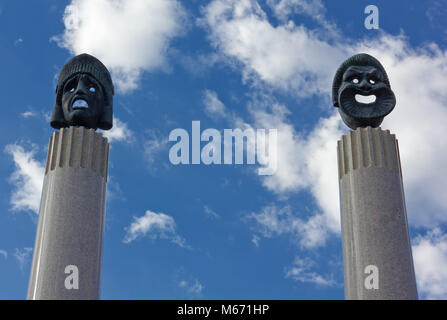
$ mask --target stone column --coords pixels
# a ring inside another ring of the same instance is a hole
[[[27,299],[99,299],[100,291],[101,267],[105,210],[105,203],[108,162],[109,145],[106,138],[92,129],[87,129],[83,127],[68,127],[56,132],[50,138],[35,246]]]
[[[338,143],[338,158],[342,229],[345,287],[346,299],[418,299],[408,227],[398,145],[395,135],[377,128],[366,127],[354,130],[343,136]]]

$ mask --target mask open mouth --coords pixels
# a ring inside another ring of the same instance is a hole
[[[362,90],[349,84],[341,87],[339,92],[338,101],[339,110],[345,123],[352,129],[369,126],[376,127],[380,125],[384,117],[392,111],[395,106],[396,102],[394,94],[390,88],[383,85],[370,90]]]
[[[88,109],[88,104],[86,100],[82,99],[79,99],[75,100],[72,106],[73,111],[74,110],[81,109]]]
[[[359,103],[366,104],[370,104],[375,102],[377,97],[374,95],[366,95],[356,94],[355,96],[355,100]]]

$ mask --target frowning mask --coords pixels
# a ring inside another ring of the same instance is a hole
[[[334,106],[339,107],[339,112],[345,124],[354,130],[359,127],[378,127],[382,122],[384,117],[395,108],[396,100],[385,71],[380,62],[373,57],[366,54],[359,54],[350,58],[343,63],[338,70],[334,79],[333,90],[333,98]]]
[[[114,90],[112,80],[109,72],[105,66],[96,58],[87,54],[81,54],[73,58],[65,64],[60,73],[56,90],[56,100],[51,120],[51,126],[57,129],[70,126],[83,126],[87,128],[108,130],[112,128],[113,124],[113,98]]]
[[[90,128],[96,128],[104,109],[105,99],[103,91],[100,84],[92,77],[87,74],[80,73],[67,80],[63,89],[62,100],[62,108],[65,120],[69,126],[82,126]]]

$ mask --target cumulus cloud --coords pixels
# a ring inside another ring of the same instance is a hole
[[[297,26],[290,22],[286,22],[275,27],[268,21],[268,17],[256,1],[215,0],[203,10],[204,16],[202,21],[208,28],[212,45],[232,62],[241,65],[242,74],[244,79],[256,85],[263,84],[299,97],[305,97],[316,94],[327,97],[331,88],[332,76],[339,64],[348,54],[346,49],[330,43],[322,39],[316,34],[302,26]],[[278,133],[277,148],[277,170],[274,175],[262,177],[262,184],[268,189],[281,196],[309,188],[315,198],[318,206],[312,225],[313,232],[307,232],[318,240],[307,242],[322,245],[328,230],[338,234],[340,223],[336,154],[336,142],[343,132],[340,119],[333,109],[330,117],[321,119],[311,133],[306,134],[297,130],[287,117],[293,112],[273,98],[263,95],[248,106],[252,119],[246,125],[259,128],[276,128]],[[269,5],[284,16],[299,7],[303,13],[318,12],[323,15],[324,10],[317,2],[311,3],[307,1],[269,1]],[[238,119],[240,124],[246,122]]]
[[[111,70],[115,86],[121,92],[127,92],[136,88],[141,74],[145,71],[151,71],[165,66],[167,52],[171,39],[180,34],[184,28],[185,15],[184,10],[177,0],[134,0],[130,1],[116,0],[73,0],[65,9],[63,20],[66,29],[63,34],[53,38],[59,46],[68,49],[72,54],[89,53],[101,60]]]
[[[39,214],[39,209],[45,168],[43,163],[38,161],[34,158],[36,150],[36,147],[29,151],[25,151],[23,147],[17,144],[10,144],[5,147],[6,152],[12,156],[15,166],[15,170],[10,178],[11,183],[16,187],[12,194],[10,201],[13,210],[17,211],[22,210],[29,210]]]
[[[325,220],[322,215],[314,215],[306,220],[299,217],[301,212],[294,212],[289,205],[281,208],[274,205],[270,205],[261,209],[261,212],[254,212],[248,215],[244,218],[251,226],[254,232],[258,234],[252,238],[252,242],[258,247],[260,239],[258,235],[261,235],[266,238],[271,238],[277,236],[287,235],[291,236],[292,241],[296,243],[301,247],[309,249],[323,245],[325,243],[328,233],[327,233]]]
[[[219,118],[225,118],[226,116],[226,110],[225,106],[219,99],[216,92],[214,91],[209,90],[205,90],[203,94],[203,103],[205,107],[205,111],[209,116]]]
[[[117,118],[113,118],[113,126],[111,130],[106,131],[102,131],[103,135],[108,138],[109,143],[120,142],[128,142],[132,141],[133,135],[133,131],[129,129],[127,123],[123,122]]]
[[[126,228],[126,233],[123,243],[129,243],[141,237],[148,236],[153,239],[161,238],[162,239],[167,239],[180,246],[181,247],[188,247],[186,244],[184,239],[177,234],[175,221],[172,217],[163,213],[157,213],[147,210],[144,216],[138,217],[134,217],[134,222],[132,222],[130,226]]]
[[[447,299],[447,288],[445,285],[447,282],[447,234],[442,233],[439,228],[436,228],[423,236],[419,236],[414,239],[412,248],[415,267],[415,270],[419,293],[423,297],[429,299]]]
[[[318,286],[334,286],[338,284],[331,278],[333,277],[323,275],[311,270],[315,266],[315,262],[309,258],[302,259],[296,256],[292,267],[286,268],[285,272],[286,278],[291,278],[296,281],[306,283],[310,283],[314,284]]]
[[[8,255],[6,251],[1,249],[0,250],[0,255],[3,255],[6,260],[8,256]]]
[[[159,154],[167,149],[169,145],[169,140],[167,136],[162,136],[158,134],[154,131],[148,131],[148,137],[144,145],[144,151],[146,158],[146,159],[149,163],[150,164],[154,164]]]
[[[309,30],[302,26],[297,26],[291,21],[274,26],[269,22],[266,14],[255,0],[215,0],[204,8],[201,22],[209,31],[209,38],[213,46],[222,54],[241,67],[244,80],[257,83],[259,81],[285,91],[293,91],[296,96],[308,96],[314,94],[326,94],[330,91],[332,79],[338,64],[346,55],[345,45],[328,43],[314,34],[313,30]]]
[[[308,189],[314,197],[320,210],[316,214],[323,213],[325,221],[331,231],[338,232],[340,216],[339,209],[336,143],[342,133],[341,121],[338,115],[334,113],[328,118],[322,118],[308,135],[299,132],[286,117],[292,112],[284,106],[278,103],[272,98],[268,99],[264,98],[262,102],[258,99],[248,108],[252,118],[254,126],[260,128],[276,128],[278,133],[276,152],[277,171],[274,175],[262,177],[262,184],[269,190],[279,195],[287,195],[293,192]]]

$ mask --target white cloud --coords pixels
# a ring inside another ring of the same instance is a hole
[[[419,236],[414,239],[412,248],[415,267],[415,270],[419,293],[423,297],[429,299],[447,299],[447,289],[446,285],[447,281],[447,234],[443,234],[439,228],[437,228],[427,233],[425,236]]]
[[[204,288],[204,287],[197,279],[193,281],[195,282],[189,282],[185,280],[183,280],[179,282],[179,286],[180,288],[184,288],[188,293],[196,295],[201,295]]]
[[[326,15],[327,10],[321,0],[266,0],[267,3],[272,10],[274,15],[283,23],[287,23],[291,16],[295,14],[304,15],[311,18],[319,24],[319,28],[312,30],[313,36],[317,35],[322,39],[341,39],[338,28],[335,23],[331,22]]]
[[[326,9],[321,1],[322,0],[266,0],[267,4],[271,7],[275,16],[283,21],[285,21],[292,13],[303,14],[313,17],[316,19],[323,19],[326,11]]]
[[[305,164],[307,181],[309,182],[308,187],[316,201],[318,208],[324,216],[325,222],[330,230],[336,233],[340,231],[340,214],[338,184],[337,149],[336,150],[337,140],[342,136],[341,121],[338,114],[334,114],[330,117],[321,119],[307,138],[305,148],[302,152],[306,153]]]
[[[166,65],[166,57],[171,39],[181,33],[184,28],[185,13],[179,1],[173,0],[134,0],[130,1],[114,0],[73,0],[65,9],[63,20],[65,27],[64,34],[53,38],[57,41],[58,45],[69,50],[72,54],[89,53],[101,60],[111,70],[115,86],[121,92],[127,92],[136,88],[142,72],[155,70]]]
[[[30,151],[25,151],[23,147],[17,144],[11,144],[6,146],[5,150],[12,156],[16,168],[11,177],[10,180],[15,187],[10,200],[13,210],[32,210],[38,215],[44,176],[44,164],[34,159],[35,153],[36,152],[35,148]]]
[[[274,175],[261,177],[262,183],[267,189],[280,196],[287,196],[293,192],[308,189],[314,197],[319,209],[315,213],[315,218],[310,221],[314,227],[306,230],[313,230],[312,233],[308,233],[309,237],[321,239],[325,238],[325,225],[331,231],[337,233],[340,227],[340,217],[338,185],[337,157],[336,150],[337,141],[342,134],[340,117],[334,113],[330,118],[322,118],[312,131],[307,136],[299,132],[286,118],[291,112],[283,105],[279,104],[272,98],[263,97],[263,99],[256,99],[249,107],[249,111],[253,119],[253,126],[259,128],[276,128],[278,133],[277,146],[277,170]],[[314,241],[315,244],[324,244],[324,241]],[[317,238],[317,232],[321,232]]]
[[[122,190],[118,182],[117,182],[115,177],[110,175],[108,176],[107,189],[107,198],[106,196],[107,207],[113,201],[118,200],[125,201],[126,199]]]
[[[8,255],[6,251],[1,249],[0,250],[0,255],[3,255],[6,260],[8,256]]]
[[[185,242],[186,241],[176,233],[176,225],[174,219],[170,216],[163,213],[157,213],[147,210],[144,216],[138,217],[134,217],[134,222],[132,222],[130,226],[126,228],[126,235],[123,241],[125,243],[129,243],[139,238],[146,236],[146,235],[153,239],[161,238],[162,239],[167,239],[180,246],[181,247],[188,247]]]
[[[51,119],[51,113],[49,112],[42,112],[43,117],[46,122],[49,123],[50,123]],[[55,84],[54,86],[56,86]]]
[[[260,242],[261,238],[259,236],[255,235],[253,235],[252,240],[251,240],[256,247],[259,247]]]
[[[24,267],[28,262],[30,259],[33,249],[29,247],[26,247],[21,250],[17,248],[16,248],[13,255],[17,260],[18,261],[20,270],[23,272]]]
[[[256,82],[260,81],[274,87],[287,91],[292,91],[298,96],[308,96],[314,94],[326,94],[330,91],[333,75],[339,63],[346,57],[346,50],[344,45],[331,44],[319,38],[314,31],[309,30],[302,26],[296,26],[292,21],[274,26],[269,23],[267,16],[255,0],[214,0],[203,11],[204,17],[200,22],[208,28],[212,45],[231,61],[241,66],[244,79]]]
[[[209,90],[205,90],[203,94],[203,102],[205,107],[205,111],[209,116],[219,118],[225,118],[226,116],[226,110],[225,106],[219,99],[216,92],[214,91]]]
[[[27,111],[20,114],[23,118],[28,118],[37,116],[37,113],[36,113],[32,111]]]
[[[290,235],[293,241],[303,248],[311,249],[320,246],[324,244],[328,235],[324,218],[322,215],[317,215],[311,216],[307,221],[298,217],[301,212],[294,213],[291,208],[287,206],[280,208],[274,205],[263,207],[259,213],[252,213],[245,217],[246,221],[252,223],[251,228],[257,233],[267,238],[275,236]],[[256,234],[251,241],[258,247],[260,238],[259,238]]]
[[[204,209],[205,213],[209,216],[215,218],[220,218],[220,217],[215,211],[211,209],[207,206],[205,204]]]
[[[128,128],[127,123],[123,122],[117,118],[113,118],[113,126],[111,130],[104,131],[100,131],[102,132],[104,136],[108,138],[109,143],[120,142],[128,142],[132,141],[133,135],[133,131]]]
[[[295,257],[294,263],[292,267],[286,268],[286,278],[291,278],[296,281],[301,282],[314,284],[318,286],[334,286],[338,284],[330,277],[321,275],[314,271],[310,271],[315,264],[315,262],[309,258],[301,259],[299,257]]]
[[[256,1],[242,1],[218,0],[212,2],[204,11],[204,18],[202,22],[206,22],[209,28],[211,41],[218,50],[232,61],[236,60],[241,65],[244,79],[252,81],[255,85],[264,84],[283,91],[289,92],[296,96],[308,96],[314,94],[320,94],[327,97],[331,89],[332,77],[339,63],[348,55],[347,50],[324,41],[318,35],[302,26],[297,26],[289,22],[274,27]],[[305,135],[296,129],[287,119],[291,111],[271,97],[262,95],[248,107],[252,118],[252,126],[258,128],[274,128],[278,129],[277,152],[278,167],[275,175],[262,177],[262,183],[266,188],[281,196],[305,189],[309,189],[315,198],[319,208],[315,213],[315,218],[309,221],[306,243],[310,246],[323,244],[328,229],[338,234],[340,227],[336,148],[336,142],[343,132],[340,120],[334,109],[329,109],[333,114],[328,118],[322,118],[311,134]],[[306,3],[302,1],[280,2],[271,1],[269,4],[280,10],[298,5],[308,14],[311,10],[324,11],[317,3]],[[303,9],[306,4],[313,6]]]
[[[149,136],[145,142],[144,146],[144,150],[146,158],[146,160],[150,163],[148,164],[153,164],[156,160],[158,155],[163,151],[164,151],[168,148],[169,144],[168,136],[162,136],[158,134],[154,131],[148,131]]]
[[[17,46],[21,44],[22,42],[23,44],[23,39],[21,38],[19,38],[14,41],[14,46]]]
[[[288,223],[296,218],[291,215],[290,208],[286,207],[282,209],[278,209],[277,207],[273,206],[267,206],[262,209],[260,213],[252,213],[246,218],[252,219],[258,224],[257,231],[261,233],[265,237],[269,238],[275,235],[280,235],[284,233],[292,232],[292,224]]]

